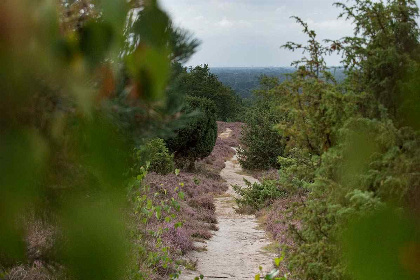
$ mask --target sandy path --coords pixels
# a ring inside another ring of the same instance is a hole
[[[232,130],[233,129],[227,128],[225,132],[221,133],[218,137],[223,139],[225,138],[229,138],[231,134]]]
[[[230,187],[224,196],[215,198],[216,212],[219,230],[215,234],[210,240],[205,243],[206,251],[190,253],[189,258],[193,260],[197,259],[197,271],[192,272],[188,271],[184,271],[179,279],[184,280],[190,280],[201,274],[205,276],[204,279],[253,279],[259,271],[258,266],[263,266],[265,273],[272,269],[272,261],[275,256],[267,252],[264,247],[271,244],[264,231],[259,229],[257,221],[253,215],[243,215],[237,214],[233,208],[235,205],[234,197],[235,193],[230,185],[245,185],[243,178],[251,182],[257,182],[255,178],[241,174],[242,170],[235,155],[232,159],[226,162],[226,167],[222,170],[221,175]],[[218,137],[229,137],[231,131],[226,131]]]

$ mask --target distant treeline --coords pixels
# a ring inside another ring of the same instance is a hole
[[[219,80],[225,85],[231,87],[237,94],[243,98],[248,98],[252,97],[252,91],[260,87],[260,77],[264,75],[266,76],[279,78],[282,83],[286,78],[286,74],[291,74],[297,70],[293,67],[216,67],[209,70],[214,74],[217,75]],[[344,80],[345,76],[344,69],[341,67],[331,67],[330,71],[338,82]]]

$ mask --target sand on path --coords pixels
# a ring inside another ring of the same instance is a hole
[[[253,183],[258,181],[254,178],[243,174],[242,168],[238,162],[236,153],[234,157],[226,162],[226,166],[220,173],[221,177],[225,180],[229,187],[225,195],[215,198],[216,212],[219,229],[210,240],[206,241],[205,248],[207,250],[198,252],[194,250],[188,257],[192,260],[197,260],[197,271],[183,271],[180,278],[182,280],[190,280],[201,274],[206,279],[254,279],[255,275],[259,273],[259,266],[262,266],[265,273],[270,271],[273,267],[272,262],[276,256],[263,249],[271,243],[265,232],[261,229],[254,215],[242,215],[235,212],[235,194],[232,185],[237,185],[246,186],[244,179]],[[219,137],[228,138],[231,132],[228,128],[224,133],[220,134]]]

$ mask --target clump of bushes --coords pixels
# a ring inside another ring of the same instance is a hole
[[[267,180],[260,183],[257,182],[252,184],[248,181],[245,181],[247,186],[243,187],[237,185],[232,187],[235,192],[241,196],[236,199],[240,211],[243,212],[252,213],[263,208],[267,206],[277,199],[283,197],[287,195],[286,189],[281,188],[277,182],[273,180]]]
[[[175,168],[174,163],[174,155],[170,153],[168,149],[165,144],[164,140],[159,138],[155,138],[147,142],[135,151],[136,159],[137,163],[135,164],[136,172],[141,166],[146,167],[148,164],[148,170],[151,172],[155,172],[164,175],[173,172]]]

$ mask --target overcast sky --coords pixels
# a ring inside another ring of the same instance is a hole
[[[171,16],[176,25],[190,30],[202,43],[198,51],[186,65],[208,64],[212,67],[222,67],[226,66],[243,67],[289,66],[292,61],[301,57],[301,53],[294,53],[280,49],[281,45],[289,41],[304,43],[307,38],[301,33],[302,27],[289,17],[296,15],[309,23],[310,27],[318,32],[320,39],[336,39],[352,34],[352,27],[350,23],[343,20],[336,20],[341,10],[331,5],[338,0],[160,0],[161,5]],[[327,59],[327,63],[331,66],[339,64],[340,57],[335,56]]]

